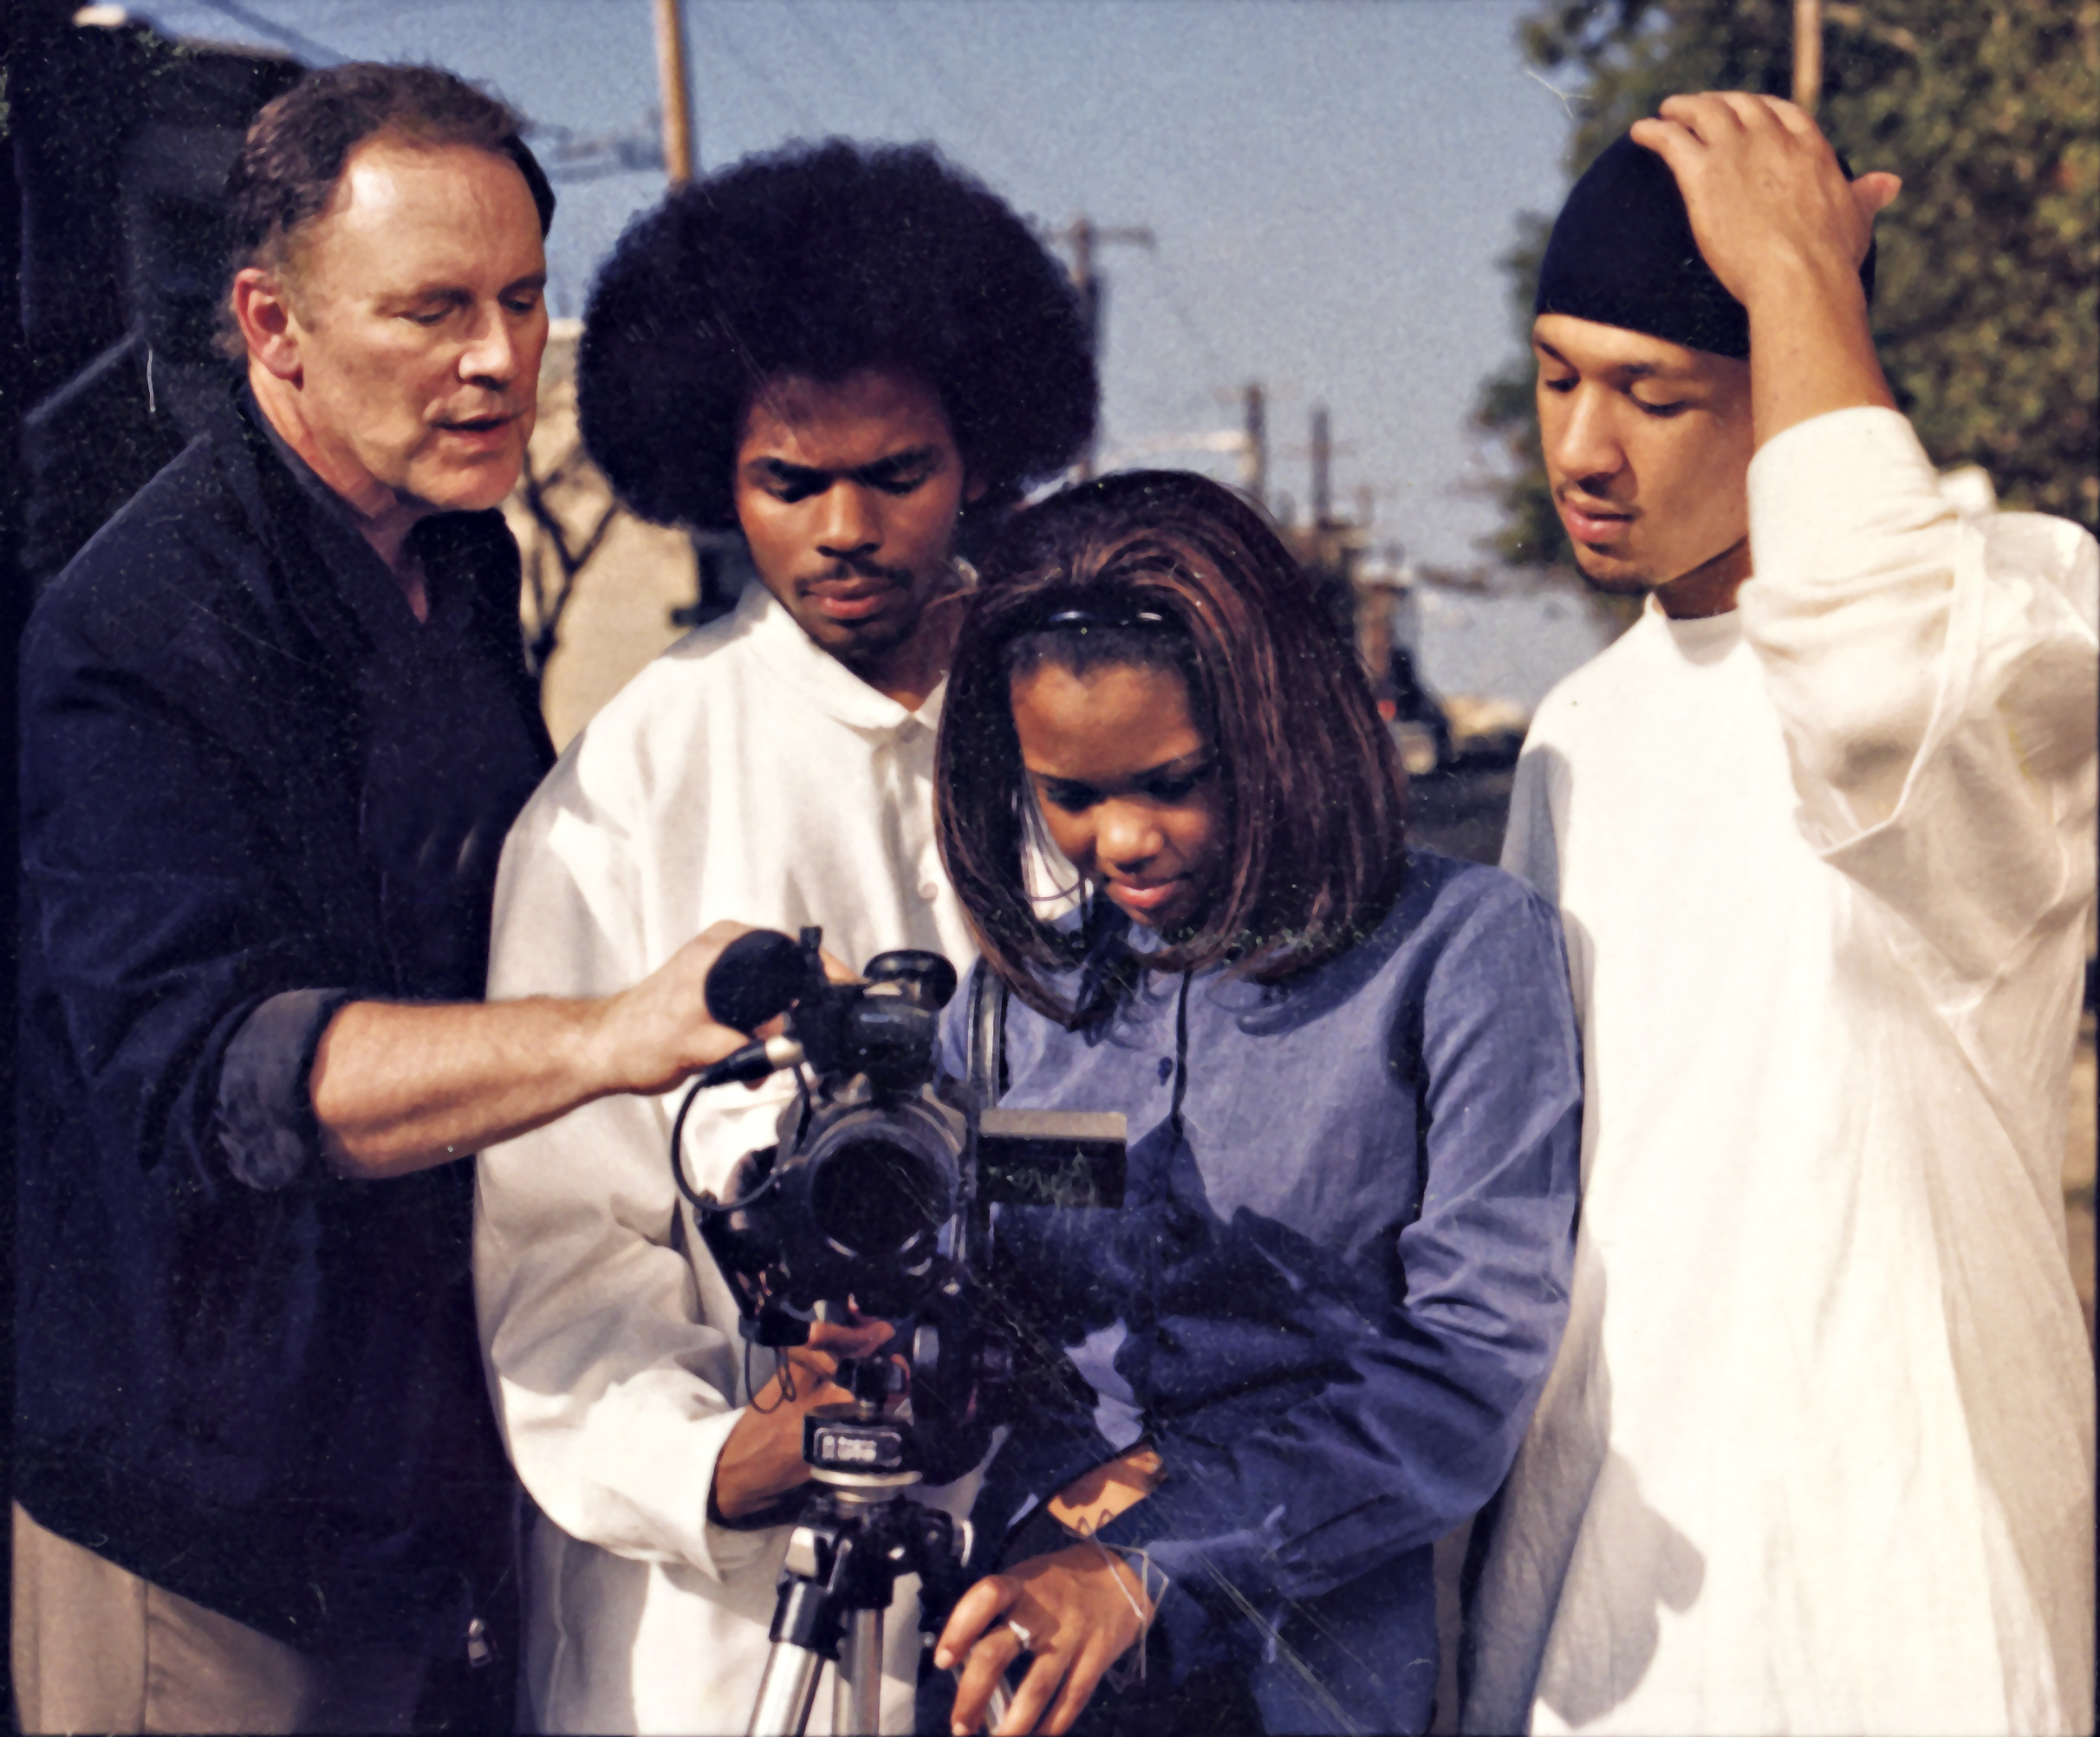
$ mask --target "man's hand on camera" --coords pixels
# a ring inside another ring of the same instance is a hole
[[[598,1000],[536,996],[487,1003],[414,1005],[354,1000],[340,1009],[321,1036],[307,1083],[324,1155],[337,1172],[361,1181],[376,1181],[442,1164],[543,1125],[583,1104],[618,1092],[660,1092],[741,1047],[747,1036],[713,1021],[705,1012],[705,979],[725,947],[747,927],[723,921],[684,946],[658,971],[625,992]]]
[[[1029,1560],[977,1582],[959,1602],[938,1642],[934,1664],[942,1669],[962,1666],[952,1714],[952,1731],[961,1734],[981,1728],[993,1688],[1024,1650],[1034,1658],[998,1729],[1000,1737],[1034,1732],[1060,1734],[1069,1730],[1092,1696],[1102,1677],[1145,1631],[1151,1607],[1136,1571],[1092,1543],[1083,1542]]]
[[[833,1379],[842,1359],[873,1356],[893,1337],[894,1330],[887,1322],[856,1317],[849,1324],[821,1321],[812,1324],[809,1343],[783,1353],[784,1369],[762,1387],[743,1412],[717,1460],[712,1492],[713,1506],[723,1519],[733,1521],[763,1508],[805,1481],[809,1473],[802,1455],[803,1416],[815,1406],[851,1402],[853,1395]],[[783,1390],[783,1372],[792,1384],[792,1399]]]
[[[340,1174],[375,1181],[442,1164],[539,1127],[609,1094],[662,1092],[743,1046],[749,1038],[777,1035],[777,1021],[750,1035],[713,1021],[705,1011],[705,980],[725,947],[750,927],[724,921],[685,944],[657,971],[624,992],[597,1000],[538,996],[489,1003],[406,1005],[355,1000],[341,1008],[322,1035],[308,1078],[323,1155]],[[853,981],[853,973],[826,953],[823,968],[834,981]]]
[[[602,1077],[617,1082],[614,1090],[647,1095],[666,1091],[699,1070],[729,1056],[755,1035],[771,1035],[776,1027],[769,1025],[761,1033],[747,1034],[715,1022],[706,1012],[705,979],[725,947],[751,926],[719,921],[680,947],[650,976],[598,1004],[594,1042]]]

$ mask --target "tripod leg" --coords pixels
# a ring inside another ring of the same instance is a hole
[[[879,1608],[852,1610],[848,1616],[839,1662],[835,1671],[832,1728],[837,1737],[879,1737],[884,1612]]]
[[[824,1660],[820,1654],[785,1641],[775,1641],[770,1649],[747,1729],[747,1737],[801,1737],[805,1731]]]

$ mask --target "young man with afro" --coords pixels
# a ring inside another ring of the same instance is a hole
[[[963,966],[975,952],[935,848],[931,793],[941,686],[967,579],[952,559],[959,537],[1072,460],[1093,426],[1096,375],[1078,303],[1051,257],[1000,200],[925,147],[862,147],[840,140],[749,160],[676,192],[626,233],[593,291],[579,362],[579,412],[588,446],[627,505],[654,521],[743,530],[758,576],[734,612],[673,645],[588,725],[523,813],[508,842],[497,895],[490,995],[502,999],[627,984],[717,919],[823,931],[828,950],[853,966],[888,948],[932,948]],[[666,1156],[675,1099],[605,1099],[484,1156],[475,1259],[484,1349],[510,1455],[541,1513],[529,1549],[526,1711],[538,1730],[719,1732],[744,1727],[765,1657],[784,1526],[802,1480],[801,1419],[810,1404],[840,1400],[834,1354],[869,1351],[888,1335],[882,1323],[820,1326],[811,1347],[745,1356],[732,1298],[676,1194]],[[780,1077],[759,1090],[704,1096],[686,1127],[684,1160],[694,1187],[724,1193],[731,1165],[771,1136],[788,1086]],[[920,1637],[908,1599],[887,1624],[885,1725],[908,1729]]]

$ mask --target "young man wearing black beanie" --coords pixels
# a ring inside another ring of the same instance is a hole
[[[2032,515],[1964,511],[1895,409],[1869,329],[1870,223],[1899,188],[1886,173],[1850,180],[1807,115],[1774,98],[1675,97],[1604,153],[1573,192],[1548,245],[1533,333],[1544,457],[1563,523],[1592,582],[1648,597],[1638,624],[1541,706],[1522,760],[1504,861],[1561,903],[1586,1045],[1585,1201],[1564,1348],[1511,1480],[1474,1539],[1464,1725],[1477,1731],[2051,1732],[2091,1728],[2093,1364],[2065,1258],[2059,1170],[2085,924],[2094,891],[2096,546],[2078,527]]]

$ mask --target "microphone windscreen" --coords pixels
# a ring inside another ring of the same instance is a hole
[[[739,936],[727,946],[710,971],[705,982],[705,999],[709,1015],[718,1023],[748,1033],[786,1010],[811,987],[809,962],[796,941],[777,931],[754,930]]]

